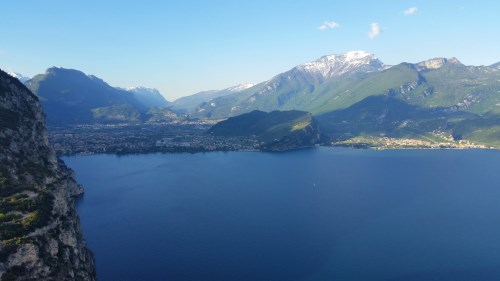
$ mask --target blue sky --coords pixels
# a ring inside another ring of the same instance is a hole
[[[435,57],[456,57],[466,64],[487,65],[500,61],[500,1],[317,1],[313,0],[265,1],[261,0],[243,1],[165,1],[27,0],[5,1],[0,5],[0,68],[13,70],[29,76],[44,72],[46,68],[53,66],[78,69],[102,78],[113,86],[144,86],[157,88],[170,100],[202,90],[219,89],[246,82],[261,82],[296,65],[330,54],[335,54],[353,50],[363,50],[373,53],[386,64],[396,64],[402,62],[417,62]],[[370,38],[369,34],[373,26],[380,31]]]

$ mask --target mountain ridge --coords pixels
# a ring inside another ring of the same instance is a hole
[[[16,78],[23,83],[24,83],[32,78],[27,76],[26,76],[17,72],[11,71],[9,71],[6,73],[15,78]]]
[[[336,54],[324,56],[316,60],[298,65],[287,71],[279,74],[268,80],[258,84],[251,88],[233,95],[229,95],[215,99],[207,103],[200,105],[197,111],[198,116],[206,116],[210,118],[220,118],[226,115],[231,116],[257,109],[266,111],[277,110],[289,110],[294,109],[310,111],[307,107],[282,106],[291,99],[294,100],[303,99],[302,95],[314,92],[319,87],[327,81],[334,81],[344,77],[355,77],[355,76],[382,70],[386,67],[381,61],[372,54],[362,51],[353,51],[342,54]],[[213,104],[229,104],[230,108],[215,109]],[[266,100],[259,103],[258,100]]]
[[[489,66],[491,67],[500,69],[500,62],[496,62],[498,63],[495,63]]]
[[[415,63],[402,63],[388,67],[381,62],[376,61],[374,69],[358,68],[367,65],[367,61],[373,61],[376,57],[363,51],[359,57],[367,59],[363,62],[354,64],[352,70],[334,72],[324,67],[316,67],[315,62],[323,62],[334,61],[332,65],[336,65],[341,67],[346,64],[334,60],[348,55],[324,56],[318,60],[295,67],[270,79],[242,92],[217,98],[202,104],[194,115],[200,118],[221,119],[257,110],[268,112],[275,110],[301,110],[309,112],[318,117],[348,109],[352,109],[359,104],[375,110],[392,110],[396,104],[416,110],[409,120],[414,123],[412,130],[425,130],[421,137],[430,137],[438,131],[458,139],[464,136],[476,142],[499,145],[500,127],[497,126],[500,113],[500,70],[491,66],[469,66],[462,64],[457,58],[435,58]],[[317,119],[323,129],[331,134],[340,123],[325,122],[325,117]],[[383,102],[366,98],[379,96],[392,98],[384,100],[391,103],[391,107],[386,107]],[[386,119],[401,125],[407,124],[408,120],[393,117]],[[433,116],[445,122],[429,122],[428,118]],[[349,136],[349,130],[343,129],[345,133],[343,137]],[[372,126],[376,127],[377,123],[373,120]],[[485,128],[478,124],[488,124]],[[314,65],[312,69],[304,66]],[[464,128],[467,128],[467,133],[463,133]],[[336,76],[328,73],[341,74]]]
[[[295,67],[300,70],[311,73],[319,74],[325,78],[337,77],[352,71],[360,71],[360,68],[366,68],[362,71],[373,71],[381,69],[385,66],[379,59],[372,54],[364,51],[352,51],[342,54],[333,54],[324,56],[314,61],[304,63]]]
[[[371,79],[384,71],[388,71],[404,80],[395,81],[392,77],[385,78],[389,81],[385,86],[378,82],[373,82],[380,85],[372,90],[365,87],[363,97],[352,101],[358,101],[371,94],[386,93],[399,88],[407,88],[411,90],[412,84],[422,84],[427,74],[444,67],[448,69],[453,66],[465,69],[471,73],[481,72],[485,75],[495,74],[497,69],[493,67],[475,66],[465,66],[457,58],[435,58],[416,63],[403,63],[392,66],[386,65],[373,55],[362,51],[354,51],[343,54],[324,56],[314,61],[299,65],[251,88],[238,93],[217,98],[201,104],[194,115],[200,118],[218,119],[236,115],[256,109],[265,111],[298,109],[308,111],[317,114],[347,106],[351,104],[336,104],[332,102],[332,98],[350,99],[339,90],[342,89],[346,94],[353,88],[360,88],[358,84]],[[413,74],[407,73],[418,78],[403,77],[394,70],[404,68],[411,68]],[[422,91],[431,91],[433,84]],[[349,69],[345,70],[345,65],[350,65]]]
[[[390,66],[385,64],[373,54],[362,51],[352,51],[347,53],[323,56],[315,60],[298,65],[259,84],[245,84],[218,91],[206,91],[175,100],[166,108],[159,110],[146,110],[146,105],[138,103],[135,97],[125,101],[127,94],[123,94],[120,101],[89,105],[85,112],[86,118],[65,118],[101,123],[120,122],[137,123],[149,120],[155,122],[169,122],[179,117],[172,110],[190,120],[203,119],[220,120],[258,110],[266,112],[297,110],[309,112],[315,116],[324,116],[329,113],[354,107],[358,103],[368,106],[367,97],[383,96],[395,99],[411,107],[417,107],[419,113],[436,111],[426,109],[443,109],[439,111],[472,113],[461,117],[443,114],[438,117],[462,128],[467,127],[470,134],[454,133],[448,125],[431,127],[425,125],[428,135],[437,130],[446,130],[445,134],[460,135],[467,135],[476,140],[484,140],[484,131],[474,130],[473,124],[484,122],[488,124],[488,141],[494,141],[496,131],[500,131],[495,125],[500,114],[500,74],[499,63],[488,66],[476,66],[464,65],[456,58],[434,58],[415,63],[402,63]],[[53,99],[66,106],[67,110],[62,112],[62,116],[77,114],[81,108],[77,105],[86,99],[85,92],[74,95],[81,86],[76,82],[72,90],[67,91],[71,84],[64,80],[55,92],[61,96]],[[105,88],[110,86],[97,77],[80,73],[81,76],[95,84]],[[48,120],[51,120],[50,108],[51,96],[40,94],[41,101],[48,109]],[[38,95],[37,83],[31,83],[39,77],[36,76],[26,84]],[[426,117],[418,113],[417,116],[423,120],[412,120],[420,126]],[[59,69],[48,69],[46,76]],[[393,122],[405,122],[396,118]],[[384,107],[379,101],[376,106]],[[332,131],[330,127],[324,131]]]
[[[179,98],[175,100],[171,103],[173,109],[182,112],[190,113],[194,111],[198,107],[202,104],[208,102],[213,99],[219,97],[243,91],[254,86],[256,84],[248,83],[243,83],[238,85],[233,86],[220,90],[211,90],[199,92],[192,95],[187,96]]]
[[[103,80],[95,76],[86,74],[78,70],[53,67],[46,70],[44,74],[37,75],[25,83],[28,88],[39,97],[47,115],[47,122],[49,126],[73,124],[88,124],[96,122],[110,123],[117,122],[140,122],[146,109],[140,102],[136,100],[133,93],[113,87],[108,84]]]
[[[145,107],[151,107],[166,108],[171,106],[171,102],[167,101],[163,95],[158,90],[154,88],[150,88],[139,86],[140,87],[135,87],[119,88],[127,91],[132,93],[137,100]]]

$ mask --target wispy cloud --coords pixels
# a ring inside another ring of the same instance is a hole
[[[409,8],[404,11],[404,15],[412,15],[416,13],[417,13],[418,10],[417,7],[411,7]]]
[[[369,35],[369,38],[373,39],[381,34],[382,30],[382,29],[378,23],[375,22],[371,24],[371,28],[368,35]]]
[[[318,30],[336,29],[340,28],[340,24],[336,22],[330,21],[324,21],[322,25],[318,26]]]

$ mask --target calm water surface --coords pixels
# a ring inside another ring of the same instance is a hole
[[[86,195],[77,204],[87,242],[95,254],[99,280],[187,280],[241,280],[430,281],[496,281],[500,280],[500,152],[475,150],[403,150],[381,151],[321,148],[284,153],[257,153],[155,154],[118,157],[107,155],[69,157],[64,159],[76,172],[78,179],[86,188]]]

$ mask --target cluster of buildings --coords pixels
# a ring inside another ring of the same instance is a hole
[[[332,142],[332,146],[341,146],[364,147],[370,147],[378,149],[391,148],[429,148],[433,149],[446,148],[453,148],[460,149],[477,148],[484,149],[489,147],[479,144],[475,144],[467,140],[451,141],[453,140],[445,141],[437,141],[418,139],[397,138],[383,137],[358,137],[340,141]]]
[[[75,127],[55,128],[49,131],[49,141],[57,154],[62,155],[108,153],[120,154],[158,152],[187,152],[210,151],[259,151],[259,142],[253,138],[213,136],[207,133],[210,125],[204,124],[172,125],[158,124],[142,125],[84,125]]]
[[[215,136],[207,134],[201,135],[185,135],[174,137],[163,138],[156,141],[155,146],[161,150],[172,150],[192,149],[200,151],[259,151],[259,144],[258,140],[241,137],[227,137]]]

